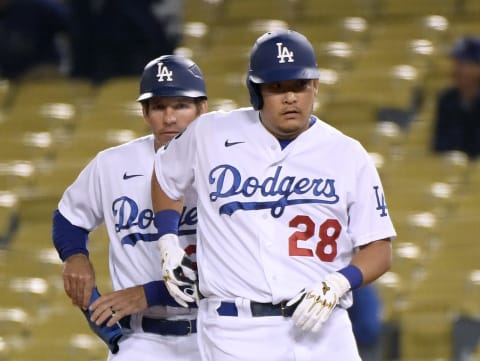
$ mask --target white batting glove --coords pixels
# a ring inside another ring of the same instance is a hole
[[[336,271],[326,276],[323,281],[315,284],[309,288],[303,290],[287,303],[286,307],[293,306],[298,303],[295,311],[292,316],[295,325],[305,331],[311,331],[315,332],[319,330],[324,322],[328,319],[333,310],[337,305],[341,297],[350,290],[350,284],[346,277]]]
[[[186,255],[184,250],[180,247],[179,243],[178,236],[174,234],[168,233],[159,238],[158,244],[162,259],[162,273],[165,284],[170,294],[175,300],[179,304],[187,308],[189,303],[196,302],[196,291],[195,282],[197,278],[195,272],[192,267],[192,262]]]

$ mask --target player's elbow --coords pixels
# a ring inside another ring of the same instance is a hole
[[[392,265],[392,246],[389,238],[375,241],[362,247],[360,251],[355,257],[352,263],[358,266],[362,270],[364,277],[364,283],[367,284],[373,281],[388,271],[389,271]]]
[[[393,254],[391,240],[389,239],[385,239],[381,241],[381,246],[383,249],[383,258],[382,256],[383,262],[383,270],[382,274],[387,272],[391,269],[393,261]]]

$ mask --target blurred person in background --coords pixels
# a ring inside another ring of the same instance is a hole
[[[65,75],[68,71],[70,58],[68,41],[70,30],[70,15],[67,7],[63,2],[55,0],[0,0],[0,77],[15,79],[26,76],[44,75]]]
[[[436,118],[434,126],[433,145],[434,152],[440,153],[453,150],[465,152],[471,160],[480,156],[480,37],[467,36],[458,40],[450,53],[453,63],[452,73],[453,85],[442,91],[437,100]]]
[[[161,55],[172,54],[180,41],[182,28],[181,15],[183,1],[177,0],[69,0],[73,16],[73,26],[74,30],[73,45],[74,60],[72,76],[86,78],[98,84],[117,76],[135,76],[141,71],[148,60]]]
[[[382,320],[382,315],[383,309],[381,300],[375,287],[372,283],[363,287],[353,291],[353,306],[348,309],[348,313],[351,320],[354,334],[362,361],[378,361],[382,360],[382,347],[381,342]]]

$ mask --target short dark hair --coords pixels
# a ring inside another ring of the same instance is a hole
[[[201,110],[200,108],[202,103],[206,101],[207,101],[207,97],[203,97],[191,98],[186,97],[189,99],[193,99],[193,101],[197,109],[197,115],[200,115]],[[153,98],[151,98],[144,100],[140,101],[141,104],[143,109],[145,109],[145,111],[148,115],[150,100]]]

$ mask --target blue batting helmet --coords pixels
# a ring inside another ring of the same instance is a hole
[[[145,66],[140,83],[140,95],[137,100],[141,102],[149,99],[153,97],[164,96],[181,96],[193,98],[207,97],[205,83],[200,68],[191,60],[180,56],[172,55],[165,55],[151,61]]]
[[[457,40],[452,49],[450,53],[450,56],[458,60],[467,62],[480,64],[480,37],[467,36]]]
[[[320,74],[315,56],[315,52],[312,45],[305,36],[292,30],[280,30],[266,33],[258,38],[251,51],[249,68],[247,76],[246,82],[250,95],[250,101],[254,109],[258,110],[263,107],[263,100],[261,96],[258,84],[267,83],[278,81],[301,79],[318,79]]]

